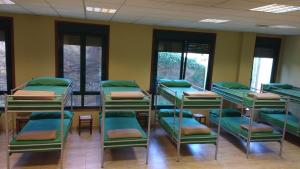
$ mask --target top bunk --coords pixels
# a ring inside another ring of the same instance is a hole
[[[72,94],[72,82],[68,79],[63,78],[47,77],[38,77],[40,78],[35,78],[12,90],[10,95],[6,95],[6,100],[5,98],[6,103],[5,105],[6,111],[11,112],[33,112],[42,111],[47,112],[60,111],[66,104],[69,98]]]
[[[220,105],[222,105],[222,96],[210,91],[206,91],[206,90],[194,85],[193,85],[189,82],[185,80],[171,80],[161,79],[158,84],[157,89],[157,95],[161,95],[162,97],[166,99],[174,105],[179,108],[182,106],[182,108],[209,109],[216,108],[220,108]]]
[[[289,84],[283,83],[270,83],[268,84],[264,84],[262,85],[262,89],[263,91],[275,93],[280,95],[289,97],[291,101],[292,101],[300,103],[300,88],[294,86]]]
[[[147,111],[151,108],[151,104],[152,98],[150,94],[144,90],[139,87],[134,81],[120,80],[106,80],[108,81],[103,81],[100,83],[101,87],[101,100],[103,111],[129,111],[127,110],[134,111]]]
[[[221,95],[227,100],[230,102],[240,105],[244,107],[253,108],[257,109],[264,108],[284,109],[286,108],[287,98],[276,94],[270,93],[262,93],[257,90],[258,89],[253,89],[240,83],[234,82],[216,82],[218,83],[213,83],[212,87],[212,91],[213,91]]]

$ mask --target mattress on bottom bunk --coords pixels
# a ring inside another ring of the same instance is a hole
[[[48,149],[52,148],[52,149],[56,148],[60,148],[61,139],[61,130],[60,132],[61,124],[61,119],[42,119],[38,120],[29,120],[27,124],[23,127],[20,133],[26,132],[37,131],[43,131],[56,130],[56,138],[53,140],[40,140],[22,141],[16,140],[15,136],[12,141],[10,143],[10,150],[11,150],[15,152],[21,151],[20,152],[32,149],[32,151],[49,151],[47,150],[42,150],[48,148]],[[68,132],[71,126],[71,119],[64,119],[64,139],[65,141],[68,135]],[[56,144],[54,145],[41,145],[43,144]]]
[[[196,143],[194,144],[203,143],[212,143],[212,144],[216,143],[217,138],[217,134],[213,131],[211,131],[210,134],[204,134],[186,135],[182,135],[181,140],[182,143],[189,143],[187,144]],[[175,118],[175,125],[174,122],[174,117],[161,117],[159,120],[160,124],[165,130],[168,134],[172,135],[172,136],[177,138],[179,132],[178,131],[179,118]],[[201,125],[198,121],[191,117],[183,117],[182,120],[182,126],[197,126]]]
[[[263,121],[275,126],[282,127],[284,126],[285,116],[287,115],[283,114],[278,114],[260,113],[260,119]],[[298,119],[294,116],[290,114],[288,114],[287,119],[287,130],[293,133],[299,134],[300,136],[300,126],[299,119]]]
[[[248,131],[244,129],[241,129],[241,124],[249,124],[249,119],[245,117],[222,117],[221,122],[221,127],[224,128],[233,134],[246,138],[248,137]],[[256,141],[273,140],[280,140],[282,136],[282,134],[274,130],[271,132],[252,132],[251,137],[252,141]]]
[[[104,142],[104,146],[107,147],[128,147],[137,146],[135,147],[141,146],[145,146],[147,143],[147,136],[146,134],[135,117],[126,117],[122,116],[124,117],[109,117],[105,118],[105,123]],[[109,130],[117,130],[120,129],[135,129],[139,131],[141,135],[141,138],[109,138],[107,134]],[[102,119],[100,117],[100,124]]]

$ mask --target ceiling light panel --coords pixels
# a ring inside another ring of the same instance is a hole
[[[0,0],[0,4],[15,4],[13,1],[7,0]]]
[[[217,19],[207,18],[209,19],[204,19],[199,21],[199,22],[210,23],[223,23],[231,21],[229,20],[221,19]]]
[[[284,13],[289,12],[296,11],[300,10],[300,6],[294,6],[278,4],[272,4],[268,5],[255,8],[250,9],[251,11],[255,11],[271,13]]]
[[[295,29],[298,27],[287,25],[273,25],[268,27],[272,28],[285,29]]]
[[[116,13],[117,9],[111,8],[107,8],[93,7],[87,6],[86,9],[89,13],[90,12],[105,13],[112,14]]]

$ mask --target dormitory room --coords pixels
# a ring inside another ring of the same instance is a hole
[[[195,169],[300,169],[300,0],[0,0],[0,169]]]

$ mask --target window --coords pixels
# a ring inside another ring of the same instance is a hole
[[[152,71],[151,86],[151,90],[155,91],[156,86],[158,79],[185,79],[189,81],[194,84],[203,88],[209,88],[211,80],[213,57],[214,53],[215,39],[215,34],[172,31],[154,30],[153,51]]]
[[[13,28],[12,23],[12,19],[10,18],[4,18],[0,17],[0,96],[0,107],[4,107],[4,93],[9,93],[12,88],[13,81],[12,76],[12,60],[13,56],[12,45],[12,30]]]
[[[275,81],[276,71],[278,63],[278,59],[279,55],[281,40],[277,38],[276,38],[257,37],[256,42],[254,54],[254,58],[252,72],[251,82],[251,86],[252,88],[260,90],[261,88],[261,84],[263,84],[270,83]]]
[[[57,73],[59,77],[63,77],[71,79],[73,82],[73,89],[74,93],[73,102],[75,107],[92,107],[99,106],[100,100],[99,91],[100,93],[100,80],[107,80],[107,66],[108,44],[108,32],[109,30],[108,26],[84,24],[67,23],[63,22],[58,22],[56,23],[58,46],[58,71]]]

